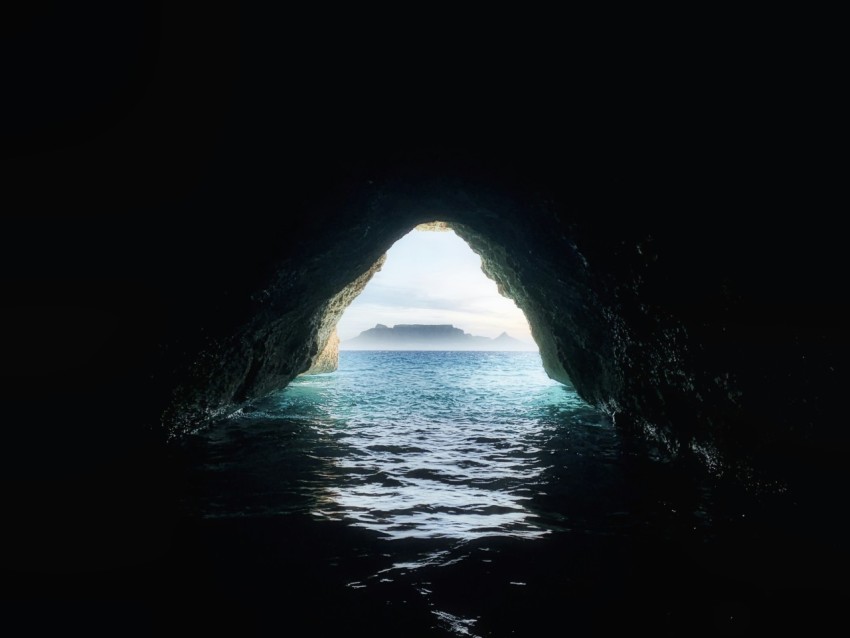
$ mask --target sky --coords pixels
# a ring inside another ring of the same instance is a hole
[[[503,332],[534,346],[526,318],[513,302],[499,294],[495,283],[482,272],[480,259],[465,242],[452,231],[438,232],[414,230],[394,244],[388,252],[385,264],[346,311],[338,325],[338,333],[343,342],[380,323],[390,326],[397,324],[450,324],[474,335],[494,338]]]

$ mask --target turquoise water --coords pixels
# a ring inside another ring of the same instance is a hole
[[[342,352],[337,373],[299,377],[288,387],[183,442],[187,470],[182,507],[196,520],[188,545],[200,586],[235,631],[271,635],[289,630],[321,636],[346,632],[374,636],[552,636],[552,626],[579,635],[609,635],[640,627],[661,635],[733,635],[764,624],[754,621],[786,606],[771,588],[788,580],[788,564],[775,561],[787,540],[771,539],[782,526],[757,522],[758,504],[688,464],[653,461],[643,446],[622,435],[603,414],[581,401],[574,391],[545,377],[537,352]]]
[[[388,539],[419,538],[473,539],[488,536],[533,538],[570,525],[569,517],[544,505],[551,470],[567,471],[580,461],[584,447],[591,445],[599,459],[609,459],[620,453],[616,433],[609,420],[579,399],[575,391],[546,377],[537,352],[347,352],[342,352],[337,373],[299,377],[287,389],[252,406],[205,436],[213,445],[222,447],[228,462],[218,470],[226,474],[236,463],[248,468],[262,484],[247,486],[240,480],[227,479],[228,488],[203,503],[204,514],[211,517],[308,512],[318,518],[343,521],[374,531]],[[306,477],[268,475],[269,453],[273,467],[285,460],[293,467],[312,470]],[[557,441],[572,433],[576,440],[560,446]],[[245,445],[247,432],[259,445]]]

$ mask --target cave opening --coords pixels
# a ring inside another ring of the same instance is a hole
[[[230,327],[230,334],[203,348],[198,359],[186,368],[187,376],[174,390],[170,404],[160,416],[170,439],[194,432],[250,403],[288,386],[296,377],[330,372],[338,368],[340,345],[337,327],[348,309],[382,268],[394,244],[409,234],[451,235],[476,263],[474,269],[480,283],[490,288],[490,302],[509,308],[514,315],[498,329],[491,323],[481,330],[503,350],[536,350],[547,378],[574,389],[582,399],[611,415],[617,407],[610,397],[622,384],[617,375],[600,374],[611,359],[610,318],[603,315],[587,271],[587,261],[564,234],[549,245],[535,244],[523,235],[524,225],[515,225],[509,216],[495,215],[482,224],[480,211],[427,199],[409,205],[411,210],[392,224],[382,223],[382,206],[393,205],[380,199],[370,203],[371,219],[366,223],[334,229],[329,238],[303,244],[297,254],[280,263],[251,295],[251,306],[243,324]],[[552,271],[550,259],[571,256],[574,268],[564,272]],[[455,326],[457,313],[438,323],[471,339],[475,335]],[[434,221],[425,208],[446,210],[446,222]],[[475,302],[461,293],[455,304]],[[515,330],[519,336],[516,343],[509,330]],[[380,318],[360,328],[382,323]],[[454,281],[454,272],[443,278]]]
[[[482,270],[480,256],[444,222],[433,222],[419,225],[393,244],[369,282],[345,310],[336,327],[342,350],[430,350],[529,351],[538,349],[525,314]]]
[[[392,12],[393,24],[358,7],[340,20],[301,5],[254,3],[233,7],[130,2],[95,10],[39,8],[6,23],[8,56],[17,62],[7,75],[6,170],[3,260],[3,497],[7,620],[41,635],[85,626],[88,635],[166,632],[194,635],[545,636],[557,632],[584,635],[819,635],[844,622],[848,568],[846,391],[850,356],[850,305],[846,301],[846,239],[829,195],[840,171],[828,150],[835,144],[829,37],[806,47],[807,20],[784,27],[781,14],[741,20],[696,20],[657,36],[628,20],[572,21],[541,11]],[[298,377],[315,364],[355,282],[405,233],[436,216],[449,222],[528,315],[548,376],[572,383],[583,400],[616,416],[615,430],[597,412],[531,399],[527,388],[497,406],[470,387],[409,411],[407,379],[385,394],[387,369],[337,380],[360,383],[359,393],[332,389],[333,373]],[[429,429],[415,418],[419,410],[469,399],[475,411],[448,432]],[[498,431],[521,401],[545,423],[518,437]],[[376,403],[400,428],[382,433],[367,422]],[[173,459],[195,437],[203,439],[198,463]],[[204,516],[177,511],[198,490]],[[426,466],[418,449],[436,440],[443,451]],[[463,481],[481,498],[460,503],[451,497]],[[737,478],[758,491],[740,495]],[[527,540],[531,526],[552,532]],[[637,38],[621,38],[616,21]],[[480,435],[482,420],[498,426]]]
[[[419,224],[394,243],[369,272],[371,278],[344,311],[316,364],[261,403],[261,412],[309,422],[334,452],[323,472],[336,478],[328,482],[312,513],[374,531],[387,538],[448,538],[471,540],[491,535],[537,538],[550,532],[528,494],[550,465],[543,451],[569,418],[596,428],[611,426],[570,387],[548,377],[541,363],[539,351],[524,313],[483,270],[481,258],[445,221]]]
[[[542,485],[560,485],[555,473],[583,471],[587,449],[616,454],[620,441],[609,418],[581,399],[573,387],[556,379],[545,368],[529,320],[509,294],[509,277],[499,277],[499,268],[486,269],[482,256],[447,222],[416,223],[368,268],[334,296],[323,309],[317,332],[320,351],[307,369],[283,387],[249,400],[231,418],[215,423],[200,437],[228,462],[205,476],[200,508],[205,515],[225,518],[249,512],[264,515],[295,508],[313,517],[364,529],[384,540],[473,542],[490,536],[535,540],[560,529],[560,506]]]
[[[564,607],[564,591],[588,591],[601,598],[620,586],[624,601],[646,586],[645,573],[675,608],[685,588],[713,600],[703,569],[684,580],[680,567],[691,549],[711,542],[721,556],[730,536],[716,540],[717,520],[739,522],[748,502],[685,464],[660,463],[617,428],[603,411],[641,415],[663,414],[647,397],[658,397],[662,409],[673,404],[671,386],[678,378],[681,334],[674,323],[660,322],[655,332],[643,323],[645,339],[633,340],[627,311],[609,295],[594,269],[594,255],[557,227],[532,232],[506,215],[451,215],[451,228],[481,256],[483,269],[526,311],[541,353],[534,370],[515,365],[506,375],[496,374],[486,352],[479,366],[425,366],[406,351],[392,351],[382,365],[368,360],[369,352],[339,351],[329,359],[334,370],[315,370],[343,314],[383,264],[387,248],[425,219],[417,213],[391,225],[376,203],[374,215],[349,227],[328,229],[328,236],[287,261],[251,309],[254,315],[221,356],[228,364],[200,369],[198,386],[212,390],[201,396],[232,410],[232,416],[199,433],[200,460],[191,464],[192,484],[198,486],[196,507],[214,542],[221,528],[235,529],[251,541],[247,554],[259,564],[275,563],[304,581],[319,572],[343,593],[332,600],[359,609],[410,608],[410,624],[448,617],[475,626],[485,635],[500,626],[491,601],[507,600],[523,587],[536,596],[539,626],[549,625]],[[669,538],[684,539],[683,551],[669,551]],[[742,552],[731,551],[723,569],[732,568]],[[336,367],[347,355],[362,355],[360,360]],[[641,383],[653,387],[653,394],[640,393]]]

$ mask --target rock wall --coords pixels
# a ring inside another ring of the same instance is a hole
[[[778,466],[841,468],[849,441],[844,422],[850,316],[844,293],[846,241],[823,183],[837,175],[834,163],[813,172],[813,163],[829,156],[805,141],[826,139],[786,96],[812,94],[792,87],[784,66],[772,95],[763,62],[666,67],[683,59],[675,49],[644,65],[631,49],[609,58],[593,45],[578,57],[564,54],[561,22],[533,20],[523,40],[513,19],[501,29],[461,29],[437,48],[403,29],[393,44],[347,25],[321,44],[307,31],[281,39],[280,28],[292,15],[268,3],[234,14],[210,5],[203,13],[176,6],[139,16],[125,3],[112,3],[118,31],[68,9],[58,21],[32,15],[26,35],[10,43],[10,55],[28,61],[10,81],[12,124],[3,145],[6,194],[1,260],[4,411],[11,476],[29,476],[33,466],[50,478],[35,502],[51,498],[54,482],[73,483],[76,496],[116,485],[91,511],[124,498],[138,488],[166,438],[190,431],[305,372],[324,348],[346,299],[393,242],[419,223],[447,221],[479,252],[490,275],[527,312],[550,376],[573,384],[583,397],[613,414],[620,426],[649,436],[666,450],[727,459],[755,457]],[[68,86],[57,60],[75,71],[73,92]],[[23,505],[11,519],[25,520],[35,512]],[[80,510],[69,498],[67,516]]]
[[[334,328],[334,330],[326,341],[324,347],[313,361],[307,371],[303,373],[307,375],[329,373],[338,369],[339,363],[339,352],[340,340],[337,332]]]
[[[318,370],[329,371],[336,368],[339,341],[333,354],[336,326],[343,312],[385,262],[385,250],[371,250],[374,260],[357,258],[353,268],[339,269],[335,246],[325,246],[320,254],[311,256],[306,265],[298,260],[290,260],[260,289],[251,294],[253,314],[235,332],[202,351],[185,371],[186,381],[175,388],[172,399],[163,414],[162,423],[170,438],[196,430],[215,418],[226,416],[245,402],[286,386],[296,375]]]
[[[675,246],[680,226],[646,228],[628,224],[601,229],[593,214],[578,211],[564,200],[475,180],[393,179],[365,182],[347,193],[344,218],[335,217],[335,232],[311,235],[269,275],[264,286],[251,294],[257,305],[244,308],[245,324],[226,342],[231,345],[209,356],[210,365],[191,368],[165,414],[164,425],[174,434],[191,430],[253,398],[285,385],[296,375],[309,369],[322,351],[344,309],[367,282],[392,243],[419,224],[433,221],[434,211],[481,255],[484,270],[527,315],[549,376],[574,386],[584,399],[611,414],[619,425],[647,437],[663,455],[695,454],[714,467],[743,462],[771,448],[779,456],[795,441],[794,426],[772,416],[771,431],[762,429],[764,411],[776,415],[748,368],[754,365],[775,380],[775,351],[762,361],[741,341],[725,342],[734,295],[709,276],[715,267],[705,250],[691,245],[687,251]],[[695,294],[706,296],[694,307]]]

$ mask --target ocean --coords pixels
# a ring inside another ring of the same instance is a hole
[[[758,494],[685,460],[674,462],[657,456],[649,446],[620,434],[608,417],[582,401],[573,389],[547,379],[536,352],[342,352],[338,372],[299,377],[289,386],[181,443],[187,472],[180,506],[193,523],[192,564],[205,573],[201,594],[219,613],[215,628],[260,635],[330,635],[341,631],[368,636],[591,636],[646,628],[658,635],[731,635],[781,625],[786,594],[800,604],[793,565],[776,566],[773,557],[787,537],[765,537],[782,493]]]

